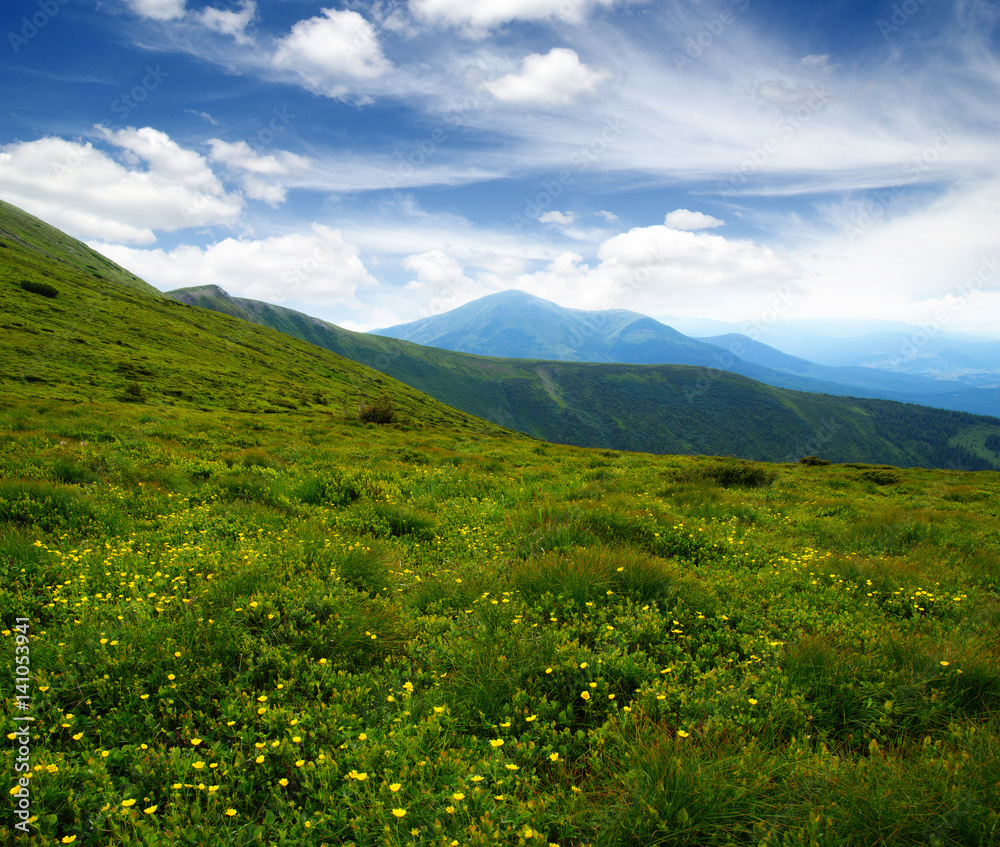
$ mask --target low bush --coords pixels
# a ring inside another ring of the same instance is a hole
[[[360,405],[357,418],[364,423],[387,424],[393,423],[396,419],[396,410],[394,401],[386,394],[371,403]]]
[[[46,283],[28,280],[22,280],[20,286],[23,290],[49,298],[54,298],[58,296],[58,289],[51,285]]]

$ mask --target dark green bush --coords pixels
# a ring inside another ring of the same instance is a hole
[[[23,290],[50,298],[55,298],[59,293],[56,288],[46,283],[27,280],[22,280],[20,286]]]
[[[799,463],[809,466],[822,466],[831,464],[829,460],[821,459],[814,455],[806,456],[799,459]]]
[[[744,487],[753,488],[769,486],[777,476],[776,470],[764,464],[745,460],[733,459],[724,459],[699,468],[699,475],[704,478],[713,480],[719,485],[725,488],[734,487]]]
[[[362,423],[390,424],[394,422],[396,418],[396,411],[394,401],[387,395],[383,395],[379,398],[370,404],[364,404],[359,407],[358,418]]]
[[[137,382],[132,381],[127,384],[123,395],[120,399],[126,402],[144,403],[146,399],[145,393],[141,385]]]

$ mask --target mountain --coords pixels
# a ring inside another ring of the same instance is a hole
[[[443,314],[384,329],[374,330],[372,334],[407,340],[418,344],[485,356],[590,362],[693,364],[716,367],[714,359],[719,351],[638,313],[625,310],[588,311],[564,308],[544,299],[516,290],[508,290],[483,297]]]
[[[940,326],[920,326],[894,321],[831,319],[778,320],[768,323],[735,323],[661,315],[658,319],[695,338],[750,333],[754,339],[788,354],[831,367],[853,366],[942,380],[954,381],[982,388],[1000,388],[1000,340],[949,331]]]
[[[773,386],[818,393],[888,399],[981,414],[1000,415],[1000,385],[969,386],[949,381],[860,367],[826,367],[802,360],[795,362],[774,349],[745,337],[731,334],[693,339],[650,317],[624,310],[589,311],[569,309],[520,291],[507,291],[489,295],[443,314],[372,332],[378,335],[408,340],[419,344],[481,355],[555,360],[642,364],[688,364],[730,371]]]
[[[879,332],[851,338],[813,338],[810,343],[811,357],[818,362],[838,366],[848,365],[887,369],[895,372],[935,377],[939,379],[960,381],[975,385],[1000,386],[1000,341],[978,340],[967,340],[917,328],[910,332]]]
[[[281,330],[383,372],[447,404],[496,423],[548,441],[643,452],[730,455],[775,461],[793,460],[810,453],[837,461],[989,469],[1000,459],[985,443],[1000,423],[996,419],[889,402],[803,393],[775,388],[732,373],[703,366],[562,362],[476,356],[368,333],[355,333],[283,307],[231,296],[214,285],[169,292],[180,301],[212,308]],[[656,322],[625,312],[622,345],[635,345],[647,326]],[[714,356],[721,352],[717,347],[691,341],[691,349],[708,348]]]
[[[786,354],[770,346],[740,334],[727,334],[698,340],[724,348],[744,361],[765,367],[772,371],[806,378],[842,387],[836,392],[850,391],[860,396],[871,396],[908,400],[915,397],[924,404],[944,408],[995,414],[1000,411],[1000,373],[992,379],[992,383],[973,388],[951,379],[938,379],[864,366],[827,366]],[[764,381],[774,384],[771,377],[765,377]]]

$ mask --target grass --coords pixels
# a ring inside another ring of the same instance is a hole
[[[135,404],[7,402],[0,411],[0,558],[6,577],[0,599],[6,672],[13,674],[18,617],[29,620],[32,834],[0,821],[4,843],[153,844],[560,844],[988,844],[998,836],[994,789],[1000,776],[1000,616],[993,519],[1000,478],[995,474],[899,469],[893,486],[875,486],[848,466],[770,465],[767,485],[720,485],[702,474],[706,459],[623,454],[629,473],[593,478],[598,452],[485,435],[455,440],[451,430],[365,429],[363,471],[356,437],[322,438],[323,413],[244,418],[232,412],[166,409],[151,417]],[[1,752],[4,773],[16,773],[13,740]],[[714,492],[707,514],[690,486]]]

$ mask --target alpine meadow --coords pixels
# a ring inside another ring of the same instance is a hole
[[[659,454],[551,443],[456,409],[382,372],[271,328],[167,297],[83,244],[5,203],[0,210],[0,430],[0,549],[4,718],[2,843],[13,845],[375,845],[620,847],[650,845],[990,845],[1000,837],[1000,471],[896,466],[941,460],[997,468],[997,418],[758,386],[769,407],[801,410],[782,453],[803,447],[789,462],[736,457],[665,454],[694,441],[695,421]],[[824,459],[824,440],[802,423],[835,415],[845,424],[830,449],[850,451],[875,429],[894,464]],[[453,396],[475,396],[484,369],[471,355],[438,360]],[[371,337],[394,346],[400,375],[432,367],[413,344]],[[656,386],[697,381],[704,368],[661,367]],[[745,422],[726,403],[714,407],[717,431],[738,435]],[[751,379],[718,371],[714,390],[751,391]],[[564,370],[581,394],[587,370],[611,365],[575,363]],[[612,413],[587,433],[610,433]],[[620,384],[640,384],[627,371],[614,371]],[[748,452],[767,442],[755,428]],[[514,364],[528,379],[539,364]]]

